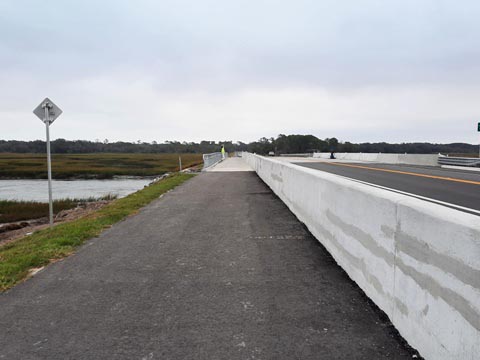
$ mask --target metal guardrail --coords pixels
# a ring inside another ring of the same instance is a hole
[[[204,170],[216,164],[224,159],[221,152],[214,152],[216,153],[204,154],[203,155],[203,159],[204,165],[202,170]],[[225,158],[228,158],[228,153],[225,153]]]
[[[480,158],[473,158],[459,157],[439,156],[438,161],[439,164],[442,165],[465,166],[474,167],[479,167],[480,165]]]

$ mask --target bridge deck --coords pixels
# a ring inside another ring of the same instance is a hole
[[[314,162],[310,161],[296,164],[306,167],[339,175],[371,184],[405,192],[412,195],[416,195],[443,202],[447,205],[480,216],[480,172],[455,169],[446,169],[438,167],[428,167],[405,165],[395,165],[364,163],[352,163],[333,161],[320,161]]]
[[[209,172],[201,174],[148,206],[137,215],[117,224],[98,238],[90,241],[74,255],[48,267],[33,278],[0,296],[0,358],[11,359],[328,359],[411,359],[413,351],[405,346],[390,324],[287,208],[253,172]]]

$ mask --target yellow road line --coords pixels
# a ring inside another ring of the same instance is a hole
[[[414,176],[442,180],[455,182],[471,184],[476,185],[480,185],[480,182],[478,181],[467,180],[455,178],[430,175],[403,171],[386,169],[370,167],[366,166],[341,163],[331,162],[324,162],[332,165],[340,166],[356,168],[371,170],[384,172],[401,174]]]

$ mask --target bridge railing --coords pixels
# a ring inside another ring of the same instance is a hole
[[[203,160],[204,164],[203,169],[204,170],[220,162],[226,158],[228,158],[228,153],[227,153],[223,156],[221,152],[214,152],[216,153],[204,154],[203,155]]]
[[[334,155],[336,160],[346,160],[366,162],[373,162],[389,164],[403,164],[410,165],[433,166],[438,166],[438,162],[439,154],[428,154],[384,153],[345,153],[335,152]],[[313,153],[313,158],[319,158],[330,159],[331,153],[327,152],[328,153]]]
[[[480,352],[480,256],[480,224],[477,216],[384,189],[374,187],[321,171],[305,168],[276,159],[243,153],[243,158],[331,254],[336,261],[376,304],[385,312],[402,336],[428,360],[477,359]]]
[[[444,165],[463,166],[476,167],[480,166],[480,158],[473,158],[459,157],[439,156],[438,162],[440,165]]]

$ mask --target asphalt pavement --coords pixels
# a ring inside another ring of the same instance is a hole
[[[450,204],[475,210],[474,214],[479,214],[480,208],[480,172],[465,170],[448,169],[436,167],[363,163],[350,163],[330,161],[320,161],[318,162],[309,162],[295,163],[297,165],[327,172],[385,187],[436,200]],[[466,209],[459,210],[470,212]]]
[[[0,359],[196,359],[411,359],[414,353],[396,332],[388,320],[351,280],[288,209],[254,173],[245,171],[203,173],[156,200],[136,215],[114,226],[99,237],[89,241],[70,257],[49,266],[27,281],[0,295]]]

